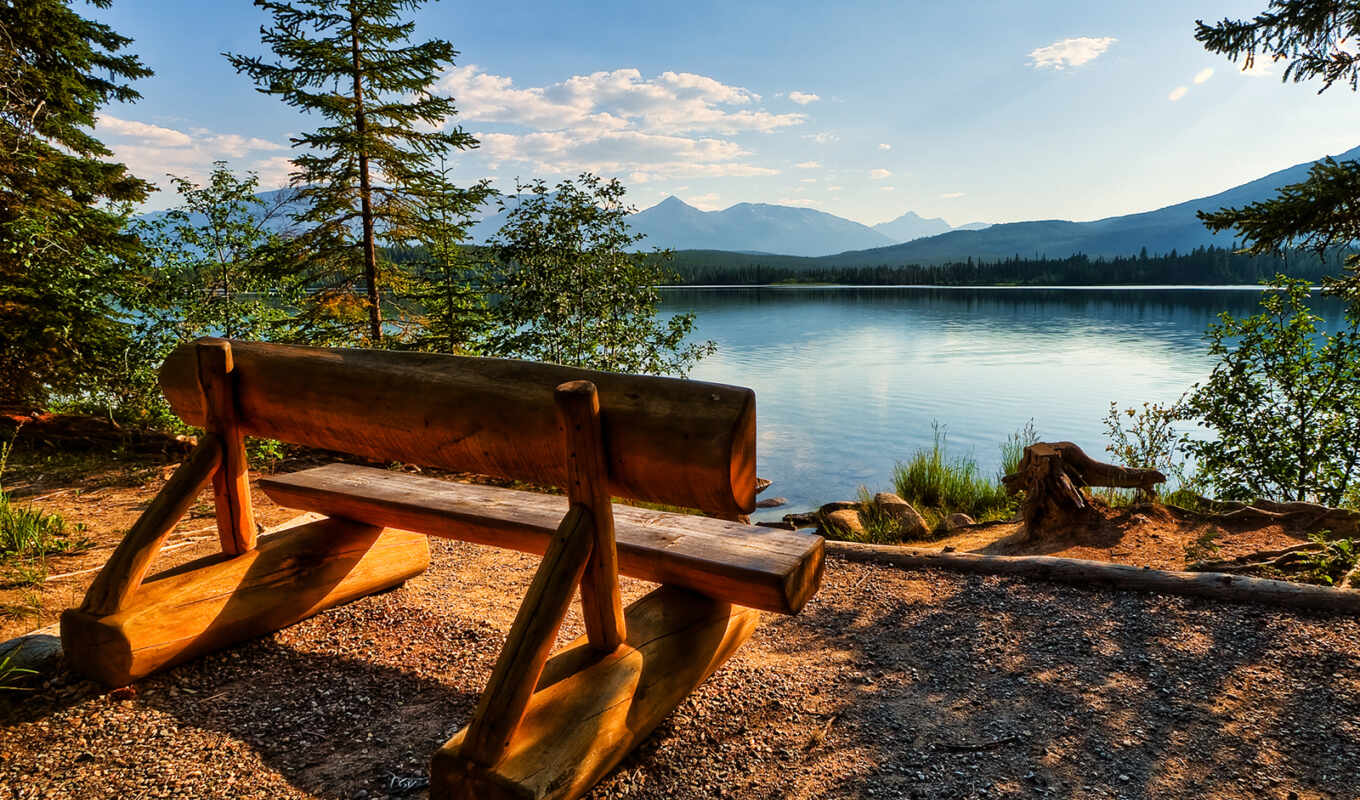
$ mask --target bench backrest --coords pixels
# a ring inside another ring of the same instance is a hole
[[[555,486],[566,484],[566,456],[552,392],[561,382],[589,379],[598,389],[610,492],[616,496],[681,506],[719,514],[750,513],[755,503],[755,396],[749,388],[660,377],[614,374],[534,362],[407,352],[316,348],[232,341],[233,379],[240,425],[245,434],[370,457]],[[177,347],[162,366],[159,380],[172,408],[187,424],[202,425],[206,419],[193,343]]]

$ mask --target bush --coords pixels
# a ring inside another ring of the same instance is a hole
[[[59,515],[45,513],[36,508],[16,506],[8,492],[0,485],[0,562],[7,567],[8,579],[12,582],[25,585],[39,583],[46,579],[46,555],[74,552],[92,546],[86,538],[74,536],[80,531],[80,526],[71,526]],[[12,447],[12,441],[0,446],[0,480],[3,476]]]
[[[1221,500],[1312,500],[1333,506],[1352,495],[1360,469],[1360,343],[1359,320],[1352,315],[1346,328],[1331,335],[1317,330],[1320,319],[1308,309],[1309,284],[1279,276],[1261,300],[1262,313],[1241,319],[1225,314],[1206,333],[1210,353],[1221,359],[1207,380],[1193,388],[1186,402],[1187,416],[1216,435],[1210,440],[1186,442],[1185,449],[1196,458],[1202,478]]]

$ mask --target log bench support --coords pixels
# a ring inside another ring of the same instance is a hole
[[[424,536],[340,519],[325,519],[258,538],[252,510],[243,431],[239,425],[230,342],[209,338],[196,343],[196,374],[202,393],[207,432],[138,519],[91,584],[80,607],[62,612],[61,625],[63,648],[73,668],[109,686],[123,686],[159,670],[296,623],[323,610],[392,587],[424,572],[429,562],[428,538]],[[149,568],[170,533],[209,483],[213,486],[217,526],[222,553],[185,564],[147,580]]]
[[[294,623],[320,611],[399,584],[428,568],[430,534],[543,554],[470,723],[434,753],[431,768],[432,798],[570,800],[589,791],[752,634],[762,609],[795,614],[818,588],[823,564],[821,537],[752,527],[733,521],[613,506],[614,494],[692,508],[734,521],[754,507],[754,396],[748,389],[640,376],[617,376],[547,365],[412,354],[334,351],[205,340],[173,353],[161,370],[162,385],[177,414],[208,431],[119,545],[78,607],[62,614],[62,640],[73,667],[110,685],[122,685],[153,672]],[[251,507],[244,440],[248,433],[323,447],[344,443],[349,452],[563,486],[566,499],[484,487],[469,487],[338,464],[260,481],[278,503],[328,515],[258,537]],[[211,482],[222,552],[147,578],[149,566],[175,524]],[[587,634],[551,656],[562,622],[579,590]],[[663,585],[624,609],[617,580],[621,570]],[[605,405],[595,381],[610,388]]]

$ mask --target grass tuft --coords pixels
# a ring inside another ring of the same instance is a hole
[[[50,555],[70,553],[89,548],[92,543],[87,539],[77,535],[82,528],[77,525],[70,525],[60,515],[47,513],[30,506],[19,507],[0,484],[0,562],[6,569],[6,578],[10,583],[20,585],[40,585],[47,577],[46,557]],[[0,480],[2,480],[13,445],[13,440],[0,446]]]
[[[898,463],[894,468],[893,481],[897,494],[915,506],[929,519],[928,510],[941,519],[953,513],[964,513],[980,521],[1005,517],[1013,511],[1014,503],[1002,487],[982,475],[975,460],[967,456],[950,456],[947,452],[947,429],[933,422],[934,437],[932,447],[915,452],[908,461]],[[1022,431],[1011,437],[1003,447],[1003,455],[1008,454],[1007,447],[1016,448],[1022,453],[1025,445],[1020,443],[1026,433]],[[1026,427],[1032,435],[1032,424]]]

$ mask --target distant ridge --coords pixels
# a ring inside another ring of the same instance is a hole
[[[1111,257],[1133,255],[1145,247],[1150,254],[1188,251],[1201,246],[1229,247],[1234,243],[1230,233],[1214,235],[1200,223],[1195,212],[1242,205],[1270,198],[1282,186],[1303,181],[1314,161],[1298,164],[1216,194],[1146,212],[1086,222],[1051,220],[996,224],[981,230],[957,230],[896,245],[838,254],[826,260],[845,266],[892,264],[916,264],[927,265],[976,259],[993,260],[1017,256],[1024,258],[1064,258],[1074,254]],[[1333,157],[1339,160],[1360,160],[1360,146]]]

